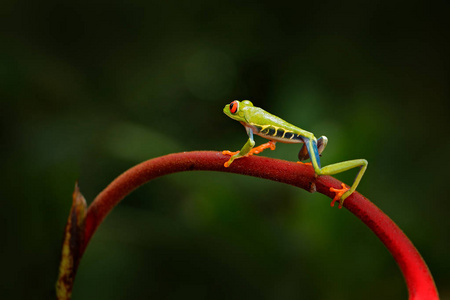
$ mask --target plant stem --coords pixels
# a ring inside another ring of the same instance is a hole
[[[172,154],[148,160],[131,168],[112,181],[95,199],[88,208],[85,223],[84,243],[80,250],[81,257],[93,234],[111,209],[127,195],[141,185],[155,178],[176,172],[197,170],[226,172],[246,175],[268,179],[296,186],[311,192],[317,191],[333,199],[334,193],[330,192],[330,188],[341,188],[341,182],[330,176],[322,176],[316,177],[313,169],[310,165],[306,165],[263,157],[254,156],[237,160],[229,167],[225,168],[223,164],[229,157],[213,151],[197,151]],[[359,193],[355,192],[344,202],[344,207],[360,219],[375,233],[388,249],[398,264],[405,278],[410,300],[429,299],[439,299],[436,287],[431,274],[426,264],[417,250],[406,236],[394,222],[377,207]]]

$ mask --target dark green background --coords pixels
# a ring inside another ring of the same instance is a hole
[[[443,299],[450,299],[449,182],[449,64],[448,5],[441,2],[411,1],[327,1],[298,3],[186,1],[65,1],[3,1],[1,5],[0,75],[2,180],[0,213],[2,229],[0,286],[3,299],[51,299],[58,266],[63,230],[70,207],[74,183],[78,178],[81,190],[89,203],[109,182],[126,169],[146,159],[179,151],[239,149],[247,139],[243,126],[222,114],[223,106],[235,99],[246,99],[300,127],[330,139],[322,160],[323,165],[354,158],[366,158],[370,165],[358,189],[381,208],[405,231],[427,261]],[[199,172],[171,175],[154,181],[137,190],[116,207],[96,233],[80,265],[72,299],[407,299],[407,293],[403,278],[392,257],[371,231],[347,211],[329,207],[329,198],[277,183],[231,174]],[[263,155],[295,161],[299,146],[279,145],[277,150]],[[355,171],[337,177],[351,184]]]

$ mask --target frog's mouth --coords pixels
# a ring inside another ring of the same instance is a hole
[[[229,104],[225,105],[225,106],[223,110],[224,114],[225,114],[229,117],[233,119],[235,119],[233,115],[231,113],[229,108]]]
[[[229,117],[234,120],[241,121],[245,121],[242,111],[239,111],[236,113],[235,114],[231,113],[229,106],[229,104],[226,104],[223,110],[224,114],[225,114]]]

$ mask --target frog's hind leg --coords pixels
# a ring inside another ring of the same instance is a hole
[[[364,159],[359,159],[341,162],[330,165],[321,168],[319,152],[317,142],[313,139],[304,140],[307,147],[310,158],[311,156],[311,161],[316,174],[319,175],[332,175],[343,172],[349,170],[353,168],[359,167],[359,171],[356,176],[355,180],[350,188],[343,184],[341,189],[330,188],[330,191],[335,192],[336,194],[331,204],[333,206],[336,201],[339,201],[339,208],[341,208],[343,204],[345,199],[353,193],[356,189],[364,173],[367,168],[368,162]]]
[[[321,169],[321,173],[328,175],[332,175],[346,171],[353,168],[359,167],[359,170],[357,174],[351,187],[347,187],[346,185],[342,183],[342,189],[330,188],[330,191],[335,192],[336,194],[330,206],[334,206],[334,202],[339,201],[339,208],[342,208],[345,199],[349,196],[355,191],[365,172],[367,168],[368,164],[367,160],[363,159],[356,159],[354,160],[346,161],[327,166]]]

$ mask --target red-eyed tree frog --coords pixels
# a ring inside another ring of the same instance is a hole
[[[302,143],[303,145],[298,155],[300,161],[310,158],[311,163],[317,175],[331,175],[343,172],[356,167],[361,167],[351,187],[350,188],[343,184],[341,189],[330,188],[330,191],[337,193],[331,203],[332,207],[336,201],[339,201],[339,208],[341,208],[345,199],[355,191],[369,163],[364,159],[358,159],[341,162],[323,167],[321,167],[320,156],[327,144],[328,140],[324,135],[317,139],[312,133],[295,126],[272,114],[258,107],[253,106],[252,102],[248,100],[241,101],[236,100],[225,106],[223,110],[225,114],[231,118],[240,122],[245,128],[249,138],[240,151],[233,152],[225,150],[221,153],[232,156],[223,166],[229,167],[234,160],[244,157],[259,153],[268,148],[274,151],[276,142],[289,143]],[[253,138],[254,133],[271,141],[254,148],[255,142]]]

